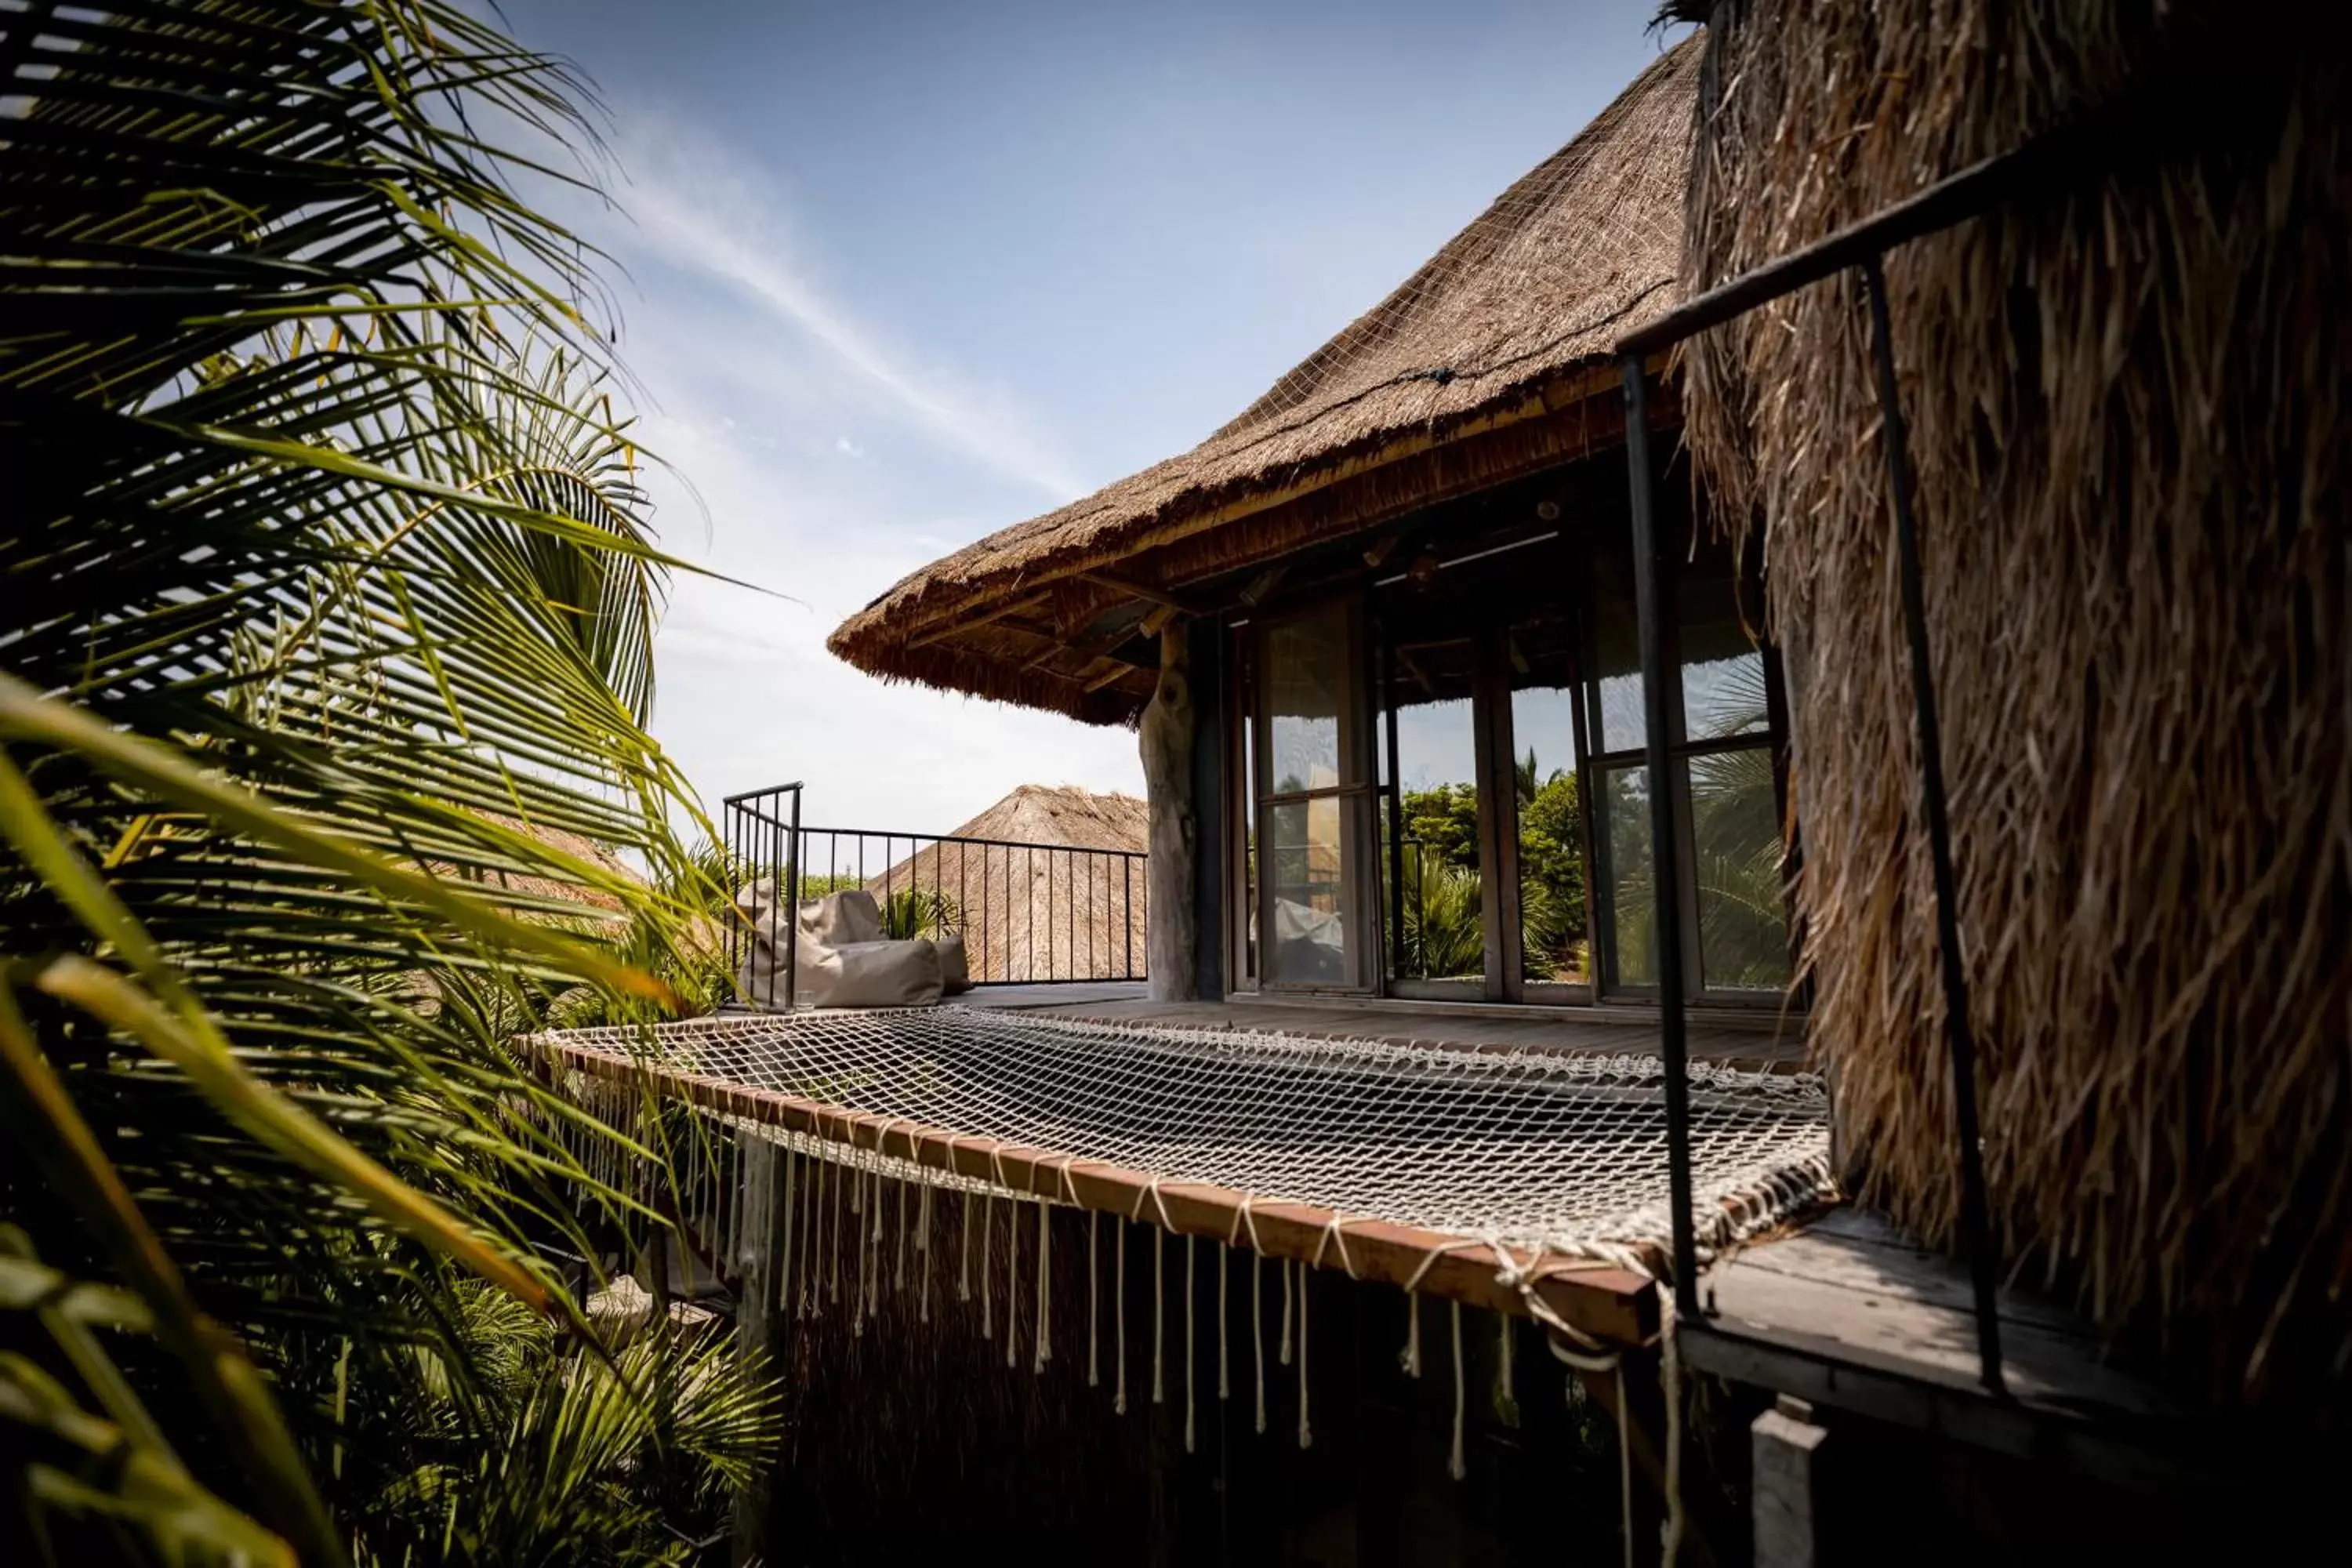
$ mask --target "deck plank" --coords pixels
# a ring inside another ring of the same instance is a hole
[[[1884,1370],[1968,1390],[1978,1385],[1979,1358],[1970,1279],[1959,1261],[1913,1245],[1880,1217],[1837,1209],[1787,1237],[1747,1247],[1705,1271],[1700,1295],[1725,1328],[1811,1349]],[[2011,1390],[2021,1401],[2052,1409],[2147,1416],[2165,1414],[2172,1404],[2155,1385],[2105,1359],[2093,1326],[2062,1307],[2014,1289],[2000,1296],[2004,1374]]]

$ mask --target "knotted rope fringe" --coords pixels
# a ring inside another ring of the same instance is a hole
[[[1635,1568],[1638,1557],[1633,1510],[1633,1463],[1630,1440],[1630,1405],[1622,1381],[1622,1357],[1615,1351],[1595,1354],[1580,1353],[1547,1336],[1547,1348],[1554,1358],[1572,1369],[1570,1387],[1574,1385],[1577,1374],[1600,1374],[1615,1381],[1615,1403],[1621,1475],[1621,1510],[1624,1568]]]
[[[919,1207],[919,1233],[917,1247],[921,1255],[920,1305],[920,1322],[929,1323],[932,1269],[930,1240],[932,1234],[932,1187],[925,1184],[921,1188]]]
[[[1163,1352],[1164,1286],[1163,1242],[1168,1232],[1155,1226],[1152,1229],[1153,1256],[1152,1364],[1151,1403],[1156,1406],[1164,1404]]]
[[[1195,1447],[1194,1357],[1196,1336],[1194,1330],[1195,1280],[1195,1238],[1188,1235],[1185,1238],[1184,1383],[1185,1402],[1184,1448],[1189,1455]]]
[[[1297,1365],[1298,1377],[1298,1414],[1297,1435],[1298,1447],[1303,1450],[1311,1446],[1311,1431],[1309,1415],[1308,1352],[1308,1300],[1307,1266],[1302,1263],[1298,1267]],[[1286,1268],[1286,1279],[1289,1270]]]
[[[1128,1407],[1127,1389],[1126,1324],[1125,1306],[1127,1269],[1126,1265],[1127,1223],[1118,1222],[1115,1268],[1116,1275],[1115,1322],[1116,1337],[1116,1376],[1115,1414],[1124,1415]]]
[[[779,1311],[789,1311],[794,1305],[792,1289],[794,1278],[794,1234],[796,1204],[797,1152],[787,1144],[783,1151],[783,1230],[780,1247],[775,1306]]]
[[[1290,1365],[1292,1358],[1293,1283],[1291,1264],[1286,1259],[1281,1266],[1283,1298],[1278,1362],[1283,1365]]]
[[[1099,1214],[1088,1211],[1087,1314],[1087,1382],[1089,1387],[1098,1387],[1098,1226]]]
[[[1254,1251],[1252,1268],[1252,1329],[1255,1382],[1255,1430],[1261,1435],[1266,1430],[1266,1414],[1264,1342],[1262,1269],[1264,1253]]]
[[[963,1200],[959,1228],[960,1251],[957,1289],[959,1301],[968,1302],[971,1299],[970,1278],[970,1264],[971,1228],[970,1224],[971,1211],[974,1197],[968,1194]]]
[[[991,1283],[990,1264],[992,1259],[993,1216],[997,1201],[992,1195],[983,1199],[983,1221],[980,1268],[982,1313],[982,1334],[984,1340],[993,1340],[992,1293]]]
[[[1041,1198],[1036,1205],[1038,1222],[1038,1247],[1037,1291],[1038,1311],[1033,1372],[1041,1374],[1051,1354],[1050,1278],[1051,1250],[1050,1204]]]
[[[1416,1380],[1421,1376],[1422,1365],[1419,1297],[1419,1286],[1439,1257],[1460,1247],[1475,1244],[1467,1238],[1456,1238],[1444,1243],[1426,1253],[1404,1287],[1409,1310],[1407,1344],[1401,1359],[1404,1373]]]
[[[1228,1301],[1228,1268],[1231,1247],[1220,1246],[1218,1252],[1217,1305],[1218,1347],[1218,1378],[1217,1397],[1222,1402],[1229,1400],[1229,1354],[1227,1327]]]
[[[1007,1252],[1006,1266],[1007,1300],[1005,1353],[1005,1365],[1011,1369],[1017,1364],[1017,1329],[1020,1307],[1018,1297],[1019,1277],[1018,1267],[1018,1209],[1007,1201]]]
[[[1465,1408],[1464,1353],[1461,1303],[1450,1302],[1453,1360],[1454,1402],[1452,1437],[1448,1466],[1449,1476],[1459,1482],[1466,1474],[1465,1448]]]

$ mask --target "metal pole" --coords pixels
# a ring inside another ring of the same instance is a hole
[[[1993,1394],[2005,1393],[1996,1291],[1998,1269],[1990,1227],[1976,1089],[1976,1062],[1957,918],[1957,900],[1940,750],[1940,732],[1926,622],[1923,584],[1903,418],[1897,391],[1881,258],[1874,253],[1861,264],[1870,311],[1884,451],[1887,466],[1920,753],[1922,799],[1931,858],[1947,1041],[1951,1069],[1961,1178],[1961,1227],[1969,1249],[1983,1384]]]
[[[1654,942],[1660,1006],[1661,1047],[1667,1131],[1675,1299],[1677,1315],[1695,1321],[1699,1313],[1692,1187],[1679,863],[1670,774],[1666,649],[1671,565],[1655,526],[1643,369],[1640,355],[1629,354],[1622,361],[1625,400],[1634,577],[1644,700],[1645,756],[1651,809]]]

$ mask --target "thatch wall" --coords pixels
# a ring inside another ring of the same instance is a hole
[[[908,890],[940,900],[964,939],[971,974],[976,982],[1124,979],[1140,975],[1145,966],[1148,902],[1144,861],[1086,851],[1124,851],[1141,857],[1147,846],[1147,805],[1135,795],[1024,784],[955,830],[952,838],[987,841],[932,843],[898,860],[865,885],[878,900]],[[812,850],[822,857],[826,846],[820,837]]]
[[[1381,474],[1396,507],[1444,499],[1447,468],[1418,460],[1458,439],[1507,436],[1488,455],[1523,444],[1529,465],[1553,459],[1581,437],[1581,419],[1559,420],[1614,379],[1589,376],[1622,332],[1652,321],[1675,303],[1680,220],[1698,47],[1687,40],[1664,53],[1566,146],[1517,182],[1386,299],[1323,345],[1243,413],[1198,446],[1044,516],[1013,525],[910,574],[835,631],[828,647],[847,662],[876,674],[1058,710],[1097,723],[1130,721],[1155,685],[1157,670],[1112,658],[1120,633],[1182,597],[1191,579],[1278,555],[1298,541],[1298,510],[1332,487]],[[1083,574],[1122,571],[1140,554],[1183,550],[1181,570],[1147,572],[1156,599],[1137,597]]]
[[[2179,63],[2258,78],[2175,82],[2165,115],[2216,114],[2234,145],[2126,171],[1906,247],[1885,264],[1919,496],[1971,1001],[1983,1053],[1985,1159],[2006,1255],[2072,1285],[2109,1330],[2158,1342],[2225,1398],[2341,1396],[2352,1344],[2352,593],[2347,593],[2347,407],[2352,407],[2352,193],[2342,40],[2260,26],[2240,7],[1756,0],[1713,14],[1693,171],[1684,282],[1692,292],[1805,243]],[[1764,528],[1770,617],[1789,656],[1813,1037],[1834,1081],[1862,1194],[1948,1240],[1958,1204],[1927,853],[1917,830],[1914,729],[1860,289],[1844,281],[1814,287],[1696,342],[1685,368],[1690,440],[1717,516]]]

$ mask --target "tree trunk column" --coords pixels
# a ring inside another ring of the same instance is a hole
[[[1157,688],[1140,720],[1139,749],[1148,798],[1147,973],[1150,997],[1156,1001],[1197,999],[1199,914],[1195,896],[1199,826],[1193,764],[1197,717],[1192,691],[1189,626],[1176,622],[1160,633],[1161,672]]]

